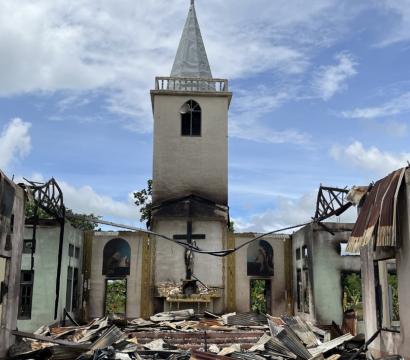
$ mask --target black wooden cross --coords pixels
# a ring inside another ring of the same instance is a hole
[[[197,246],[196,245],[195,240],[205,239],[206,238],[205,234],[192,234],[192,220],[188,220],[187,225],[187,233],[185,234],[181,234],[173,235],[173,239],[176,240],[186,240],[189,245]],[[193,251],[189,248],[188,247],[185,251],[185,256],[186,276],[186,280],[191,280],[193,269],[194,256]]]
[[[206,238],[206,235],[204,234],[193,234],[192,231],[192,221],[190,220],[188,221],[187,222],[187,230],[186,234],[179,234],[173,235],[173,239],[176,240],[187,240],[188,245],[189,244],[192,244],[192,240],[201,240]]]

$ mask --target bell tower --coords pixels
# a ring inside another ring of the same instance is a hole
[[[155,89],[151,91],[151,97],[154,121],[153,142],[153,185],[151,229],[155,232],[190,246],[184,247],[176,243],[155,238],[153,265],[153,284],[157,294],[154,300],[154,312],[169,310],[174,302],[178,302],[178,306],[182,306],[178,294],[168,295],[164,289],[164,284],[175,283],[183,284],[184,306],[196,308],[208,303],[208,310],[223,311],[225,299],[224,288],[225,280],[223,259],[192,251],[192,247],[208,250],[217,250],[225,248],[227,243],[228,201],[228,173],[227,169],[228,153],[228,111],[232,95],[228,88],[228,80],[213,78],[196,15],[194,1],[192,0],[170,75],[166,77],[155,77]],[[207,295],[190,296],[194,293],[198,295],[197,280],[211,289]]]
[[[227,206],[227,135],[228,110],[232,94],[228,90],[228,81],[224,79],[213,79],[196,14],[193,0],[191,0],[189,11],[175,58],[170,77],[156,77],[155,82],[155,89],[151,93],[154,122],[153,186],[153,204],[180,197],[194,194]]]

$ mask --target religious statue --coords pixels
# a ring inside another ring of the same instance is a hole
[[[194,260],[194,254],[191,248],[187,248],[185,251],[185,256],[184,254],[185,259],[186,275],[186,280],[190,280],[192,276],[193,272]],[[196,245],[195,241],[192,241],[191,245],[194,247],[196,247]]]

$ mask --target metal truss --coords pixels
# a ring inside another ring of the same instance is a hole
[[[55,300],[54,319],[57,320],[60,290],[62,259],[64,240],[64,231],[66,210],[63,199],[63,193],[57,182],[53,177],[49,181],[42,183],[31,181],[24,179],[28,184],[27,188],[35,203],[34,217],[33,234],[32,259],[31,264],[33,271],[34,261],[34,252],[36,241],[36,230],[38,223],[38,209],[41,209],[51,216],[58,220],[60,227],[58,257],[57,272],[56,277]]]
[[[28,187],[32,195],[36,205],[47,213],[55,218],[60,220],[65,218],[65,208],[63,198],[63,192],[54,178],[52,178],[45,183],[40,183],[24,179],[29,185]]]
[[[339,216],[349,208],[352,206],[352,203],[347,200],[347,195],[349,190],[345,188],[344,189],[332,187],[327,187],[320,185],[318,192],[316,207],[316,211],[313,220],[318,223],[324,220],[333,216]]]

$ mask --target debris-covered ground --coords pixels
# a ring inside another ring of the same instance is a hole
[[[250,313],[244,314],[227,314],[220,317],[210,313],[199,316],[195,315],[193,310],[181,310],[154,315],[150,320],[137,319],[129,321],[104,318],[96,319],[87,325],[79,326],[52,327],[44,326],[33,333],[13,332],[17,337],[16,344],[10,348],[9,355],[11,359],[140,359],[167,359],[171,360],[196,359],[200,360],[215,359],[263,360],[268,359],[275,360],[298,359],[308,360],[312,358],[336,360],[340,358],[349,358],[361,344],[356,342],[352,335],[346,334],[330,340],[330,333],[302,320],[298,317],[284,316],[278,318]]]

